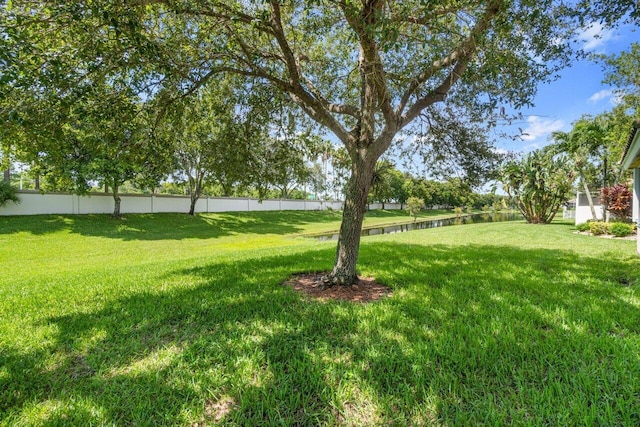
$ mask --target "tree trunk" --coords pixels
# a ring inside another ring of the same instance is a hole
[[[119,188],[118,184],[114,184],[113,187],[113,191],[114,207],[113,216],[114,218],[119,219],[121,215],[121,199],[118,192]]]
[[[375,159],[367,161],[357,158],[354,162],[352,168],[352,174],[349,179],[345,193],[345,200],[342,221],[339,236],[334,267],[328,278],[329,282],[334,285],[351,285],[357,282],[356,265],[358,257],[362,226],[367,204],[367,198],[371,184]]]
[[[189,188],[190,202],[190,206],[189,215],[194,216],[195,212],[195,207],[198,200],[201,194],[203,185],[202,185],[204,178],[204,173],[197,169],[194,175],[188,174]]]
[[[593,221],[597,221],[597,216],[595,208],[592,197],[585,179],[583,179],[585,178],[581,179],[583,184],[583,188],[585,192],[590,208],[592,216]]]
[[[288,188],[286,184],[284,186],[280,188],[281,198],[284,199],[288,199],[291,197],[289,188]]]
[[[223,195],[225,197],[231,197],[232,193],[232,184],[220,181],[221,187],[222,185]]]
[[[190,206],[189,215],[194,216],[195,212],[195,207],[197,202],[199,198],[199,194],[195,193],[197,192],[192,192],[190,197],[191,201]]]
[[[10,168],[8,168],[4,170],[4,181],[6,182],[10,182],[10,172],[11,172]]]
[[[41,175],[37,174],[35,176],[35,182],[34,187],[35,185],[35,190],[40,190],[40,176]]]

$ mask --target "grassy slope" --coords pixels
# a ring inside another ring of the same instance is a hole
[[[226,422],[244,424],[479,424],[640,424],[640,264],[635,255],[635,242],[594,238],[572,234],[570,225],[531,226],[523,223],[481,224],[428,230],[363,239],[359,268],[395,288],[393,298],[369,305],[309,302],[278,284],[292,272],[330,269],[336,244],[286,236],[335,228],[338,213],[262,213],[244,214],[131,216],[121,223],[105,217],[0,217],[0,424],[182,424]],[[368,221],[391,222],[384,213]]]

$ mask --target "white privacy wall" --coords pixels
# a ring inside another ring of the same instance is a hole
[[[20,191],[18,194],[21,200],[20,204],[10,204],[0,208],[0,216],[17,215],[62,214],[109,214],[113,212],[114,204],[113,198],[110,194],[98,193],[82,196],[66,193],[41,193],[33,191]],[[202,197],[197,202],[195,211],[198,213],[215,212],[248,211],[311,210],[342,209],[342,201],[283,200],[279,199],[259,201],[251,198],[224,198]],[[188,213],[190,205],[190,198],[186,196],[156,195],[121,195],[121,213]],[[390,205],[384,208],[391,209]]]

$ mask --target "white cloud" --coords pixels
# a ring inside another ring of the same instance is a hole
[[[588,100],[591,103],[596,103],[604,99],[608,99],[610,104],[615,106],[620,104],[623,100],[624,93],[620,91],[606,90],[602,90],[593,94]]]
[[[522,130],[522,134],[520,138],[525,141],[534,141],[541,137],[546,136],[555,131],[561,130],[564,125],[564,121],[560,120],[548,119],[542,118],[538,116],[529,116],[527,120],[528,126]]]
[[[588,99],[590,103],[595,103],[599,101],[605,99],[610,98],[614,95],[612,90],[608,90],[604,89],[606,90],[601,90],[595,93]]]
[[[614,38],[614,34],[612,30],[604,28],[602,24],[595,22],[584,28],[578,33],[578,40],[584,41],[583,49],[587,51],[593,51],[605,45],[605,43]]]

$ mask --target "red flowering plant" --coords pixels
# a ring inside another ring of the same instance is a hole
[[[631,217],[632,211],[632,193],[626,184],[617,184],[611,187],[603,187],[600,192],[600,197],[601,201],[609,212],[617,218],[622,219],[627,219]]]

